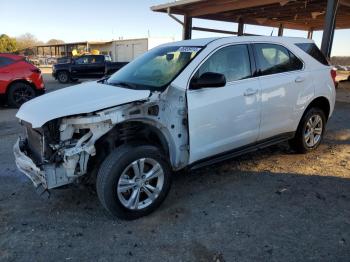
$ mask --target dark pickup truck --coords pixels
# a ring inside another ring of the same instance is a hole
[[[53,77],[61,83],[65,83],[77,81],[78,79],[85,78],[101,78],[107,75],[113,74],[128,63],[126,62],[112,62],[110,56],[106,55],[84,55],[77,58],[73,58],[67,61],[67,63],[60,63],[53,65],[53,69],[52,73]]]

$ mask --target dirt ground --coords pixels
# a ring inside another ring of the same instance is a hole
[[[16,109],[0,108],[0,261],[224,261],[350,261],[350,84],[343,82],[338,90],[336,109],[328,125],[326,138],[317,151],[304,155],[298,155],[291,152],[287,144],[276,145],[235,159],[190,173],[182,173],[174,175],[174,182],[168,198],[156,212],[139,220],[129,222],[110,219],[99,204],[96,194],[91,188],[76,185],[53,191],[49,200],[41,199],[35,192],[30,182],[15,169],[12,146],[22,131],[15,118]],[[62,87],[46,74],[44,80],[49,91]]]

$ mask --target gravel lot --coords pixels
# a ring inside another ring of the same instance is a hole
[[[296,155],[290,151],[287,144],[278,145],[191,173],[181,173],[174,176],[173,186],[167,199],[156,212],[147,217],[132,222],[113,220],[108,217],[99,203],[95,192],[90,187],[74,186],[53,191],[50,200],[41,199],[35,192],[31,183],[16,170],[11,148],[21,131],[15,117],[16,110],[0,107],[0,261],[224,261],[350,261],[350,84],[341,83],[335,112],[329,123],[326,138],[317,151],[306,155]],[[45,79],[48,92],[63,87],[46,74]]]

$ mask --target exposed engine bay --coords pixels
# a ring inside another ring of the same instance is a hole
[[[36,186],[42,185],[43,189],[50,189],[71,183],[80,177],[89,174],[108,152],[119,145],[136,141],[157,144],[169,157],[173,170],[181,169],[188,164],[189,155],[188,148],[188,135],[186,101],[185,94],[183,90],[172,87],[163,92],[153,92],[147,100],[133,102],[92,113],[65,117],[48,121],[42,127],[33,129],[30,124],[22,121],[25,128],[27,137],[19,142],[17,153],[26,155],[20,157],[18,161],[26,157],[32,160],[35,167],[31,167],[27,170],[23,170]],[[35,170],[36,166],[41,170]]]

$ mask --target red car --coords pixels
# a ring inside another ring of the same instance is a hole
[[[25,102],[33,98],[38,95],[43,94],[45,90],[44,84],[40,69],[26,61],[25,57],[17,55],[7,54],[0,54],[0,96],[6,101],[8,105],[15,107],[19,107]]]

